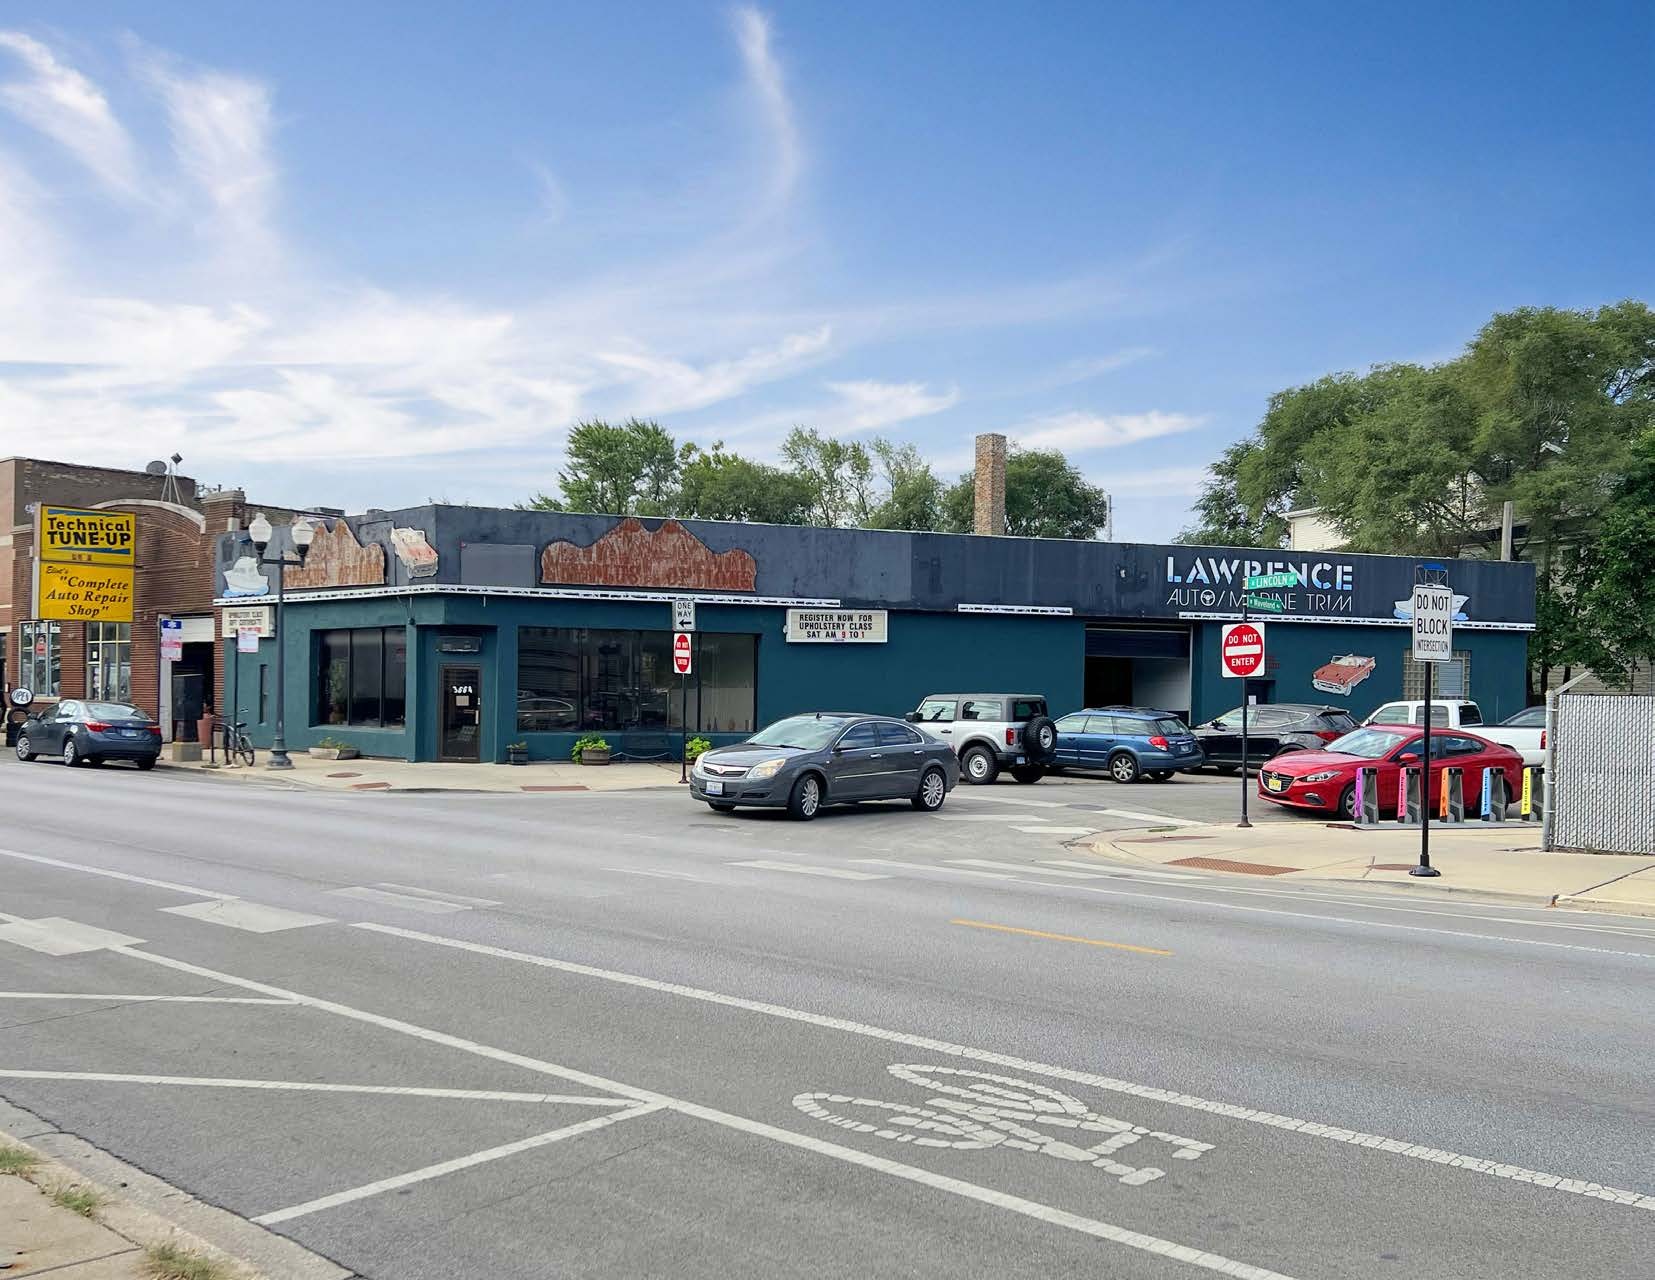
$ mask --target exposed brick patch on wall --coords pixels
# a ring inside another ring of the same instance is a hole
[[[334,520],[331,530],[325,527],[318,529],[303,568],[291,568],[286,571],[285,586],[287,591],[320,588],[378,585],[385,584],[385,558],[383,548],[375,542],[363,547],[345,520]]]
[[[588,547],[579,547],[568,541],[551,542],[541,551],[541,582],[546,583],[646,588],[680,588],[752,592],[756,586],[756,560],[744,549],[715,553],[677,521],[667,520],[651,532],[636,518],[626,518]]]

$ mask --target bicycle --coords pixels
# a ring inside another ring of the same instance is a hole
[[[255,751],[249,736],[246,732],[247,722],[240,721],[232,723],[225,721],[222,725],[224,740],[224,750],[226,762],[232,763],[239,759],[242,764],[252,766],[255,762]]]

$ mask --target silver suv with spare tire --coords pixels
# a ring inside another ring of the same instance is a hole
[[[1057,732],[1044,695],[1021,693],[939,693],[926,696],[916,710],[907,714],[907,720],[952,746],[959,758],[962,779],[979,786],[993,783],[1004,768],[1020,783],[1037,783],[1054,761],[1057,748]]]

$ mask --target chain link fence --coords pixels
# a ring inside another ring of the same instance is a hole
[[[1655,853],[1655,696],[1611,695],[1567,695],[1558,699],[1557,740],[1554,749],[1555,776],[1553,842],[1561,848],[1633,853]]]

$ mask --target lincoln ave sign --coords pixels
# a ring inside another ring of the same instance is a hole
[[[1416,585],[1413,592],[1412,605],[1412,657],[1419,662],[1441,662],[1452,658],[1454,598],[1452,590],[1448,586]]]

